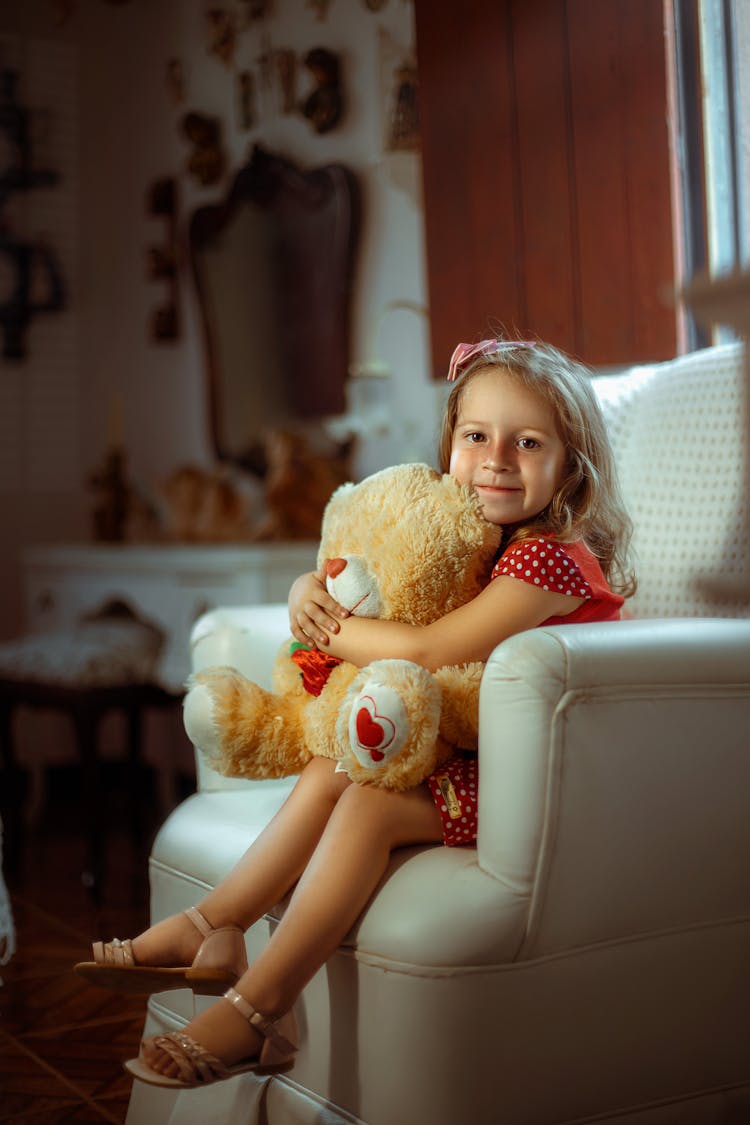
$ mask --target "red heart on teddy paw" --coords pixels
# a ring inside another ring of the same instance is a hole
[[[356,716],[356,725],[357,737],[360,745],[368,749],[374,761],[381,761],[385,755],[381,752],[388,747],[393,740],[395,733],[395,727],[392,721],[384,716],[378,715],[373,699],[368,698],[367,703],[360,706]]]

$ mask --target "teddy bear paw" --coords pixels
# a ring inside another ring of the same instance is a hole
[[[441,692],[439,686],[430,672],[418,665],[402,660],[377,661],[365,668],[350,687],[338,716],[336,734],[343,766],[354,781],[371,781],[395,788],[406,788],[419,783],[429,772],[434,754],[440,711]]]
[[[196,682],[191,684],[183,703],[183,714],[185,730],[191,742],[209,756],[216,756],[219,751],[219,731],[214,714],[214,700],[211,692],[206,684]]]
[[[349,716],[348,729],[349,746],[360,764],[366,768],[378,766],[401,750],[408,735],[408,722],[405,708],[397,691],[390,686],[372,681],[355,699]]]

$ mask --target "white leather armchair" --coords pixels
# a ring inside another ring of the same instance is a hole
[[[290,1075],[266,1080],[245,1076],[206,1090],[176,1094],[135,1084],[128,1123],[202,1122],[281,1125],[421,1125],[553,1125],[605,1121],[626,1125],[739,1125],[750,1117],[750,601],[740,585],[750,581],[746,473],[741,436],[742,349],[731,345],[596,382],[612,432],[627,502],[636,521],[641,589],[631,604],[633,621],[536,629],[503,642],[488,661],[480,695],[480,833],[477,848],[413,848],[397,853],[378,891],[341,948],[307,988],[297,1007],[303,1035],[297,1063]],[[282,802],[292,783],[226,780],[207,770],[198,753],[199,791],[170,816],[155,841],[150,868],[154,920],[188,906],[225,874]],[[287,626],[284,606],[215,611],[196,624],[194,667],[229,662],[263,683]],[[192,1013],[192,996],[173,992],[151,999],[146,1032],[174,1028]],[[275,920],[269,916],[247,932],[249,956],[265,942]]]

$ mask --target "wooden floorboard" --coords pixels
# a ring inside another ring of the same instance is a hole
[[[81,878],[86,856],[76,772],[72,770],[55,770],[38,826],[27,831],[20,864],[15,872],[5,872],[16,926],[16,954],[0,971],[0,1122],[18,1125],[56,1125],[60,1123],[124,1123],[132,1084],[121,1063],[137,1054],[146,1008],[146,997],[118,995],[90,986],[72,972],[74,962],[89,959],[92,940],[133,936],[146,926],[148,915],[147,854],[163,812],[145,789],[147,832],[139,842],[133,840],[125,804],[118,797],[118,779],[111,776],[106,784],[107,818],[107,868],[99,903],[93,901]]]

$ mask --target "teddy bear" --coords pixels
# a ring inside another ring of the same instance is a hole
[[[189,736],[205,753],[209,764],[224,774],[259,779],[297,774],[314,755],[337,759],[352,781],[399,791],[414,787],[431,774],[457,748],[477,747],[479,685],[484,665],[478,662],[431,671],[404,659],[377,660],[361,668],[293,641],[282,645],[273,667],[273,690],[268,692],[230,667],[212,667],[194,675],[186,702],[185,720]],[[342,484],[331,496],[323,516],[318,562],[326,570],[328,591],[353,614],[425,625],[471,600],[485,586],[501,539],[501,529],[484,518],[475,491],[421,463],[384,468],[356,484]]]

